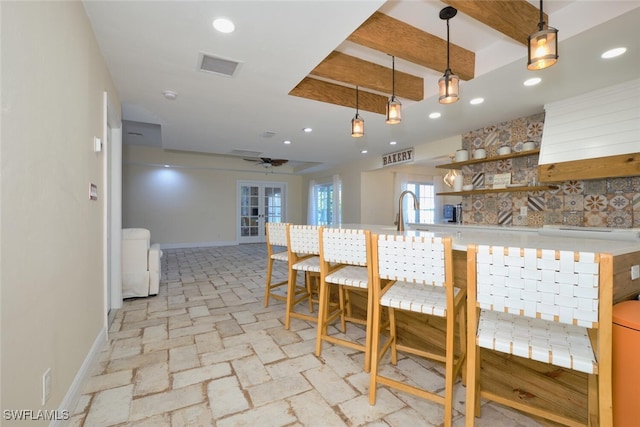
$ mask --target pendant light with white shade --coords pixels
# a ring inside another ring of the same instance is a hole
[[[447,21],[447,67],[444,76],[439,79],[439,103],[444,104],[454,103],[459,100],[459,77],[452,73],[450,66],[450,52],[449,29],[449,20],[457,15],[457,9],[450,6],[447,6],[441,10],[439,15],[440,19]]]

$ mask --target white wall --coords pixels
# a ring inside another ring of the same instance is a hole
[[[0,148],[0,206],[1,210],[0,279],[0,299],[1,409],[58,409],[96,339],[104,331],[103,238],[103,153],[93,153],[93,138],[103,134],[103,92],[107,91],[114,105],[120,105],[117,94],[95,40],[81,2],[0,2],[2,51],[1,87],[2,91],[2,122]],[[42,376],[47,368],[52,368],[52,394],[46,405],[41,406]],[[89,201],[90,182],[98,185],[99,201]],[[3,425],[24,425],[24,422],[2,421]],[[44,425],[48,422],[35,422],[28,425]]]
[[[237,180],[250,181],[285,182],[287,186],[287,221],[298,223],[306,221],[306,209],[302,209],[301,190],[302,178],[293,174],[288,166],[266,169],[241,159],[219,156],[166,151],[157,148],[137,146],[124,146],[123,151],[123,227],[141,227],[150,229],[152,241],[167,246],[194,246],[212,244],[236,244],[237,204]],[[168,169],[163,165],[172,165]]]

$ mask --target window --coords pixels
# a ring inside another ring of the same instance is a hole
[[[333,184],[321,184],[315,186],[315,200],[316,210],[315,215],[316,221],[316,225],[331,225],[333,221]]]
[[[416,211],[410,196],[404,198],[404,210],[407,214],[407,222],[414,223],[426,223],[431,224],[435,223],[435,192],[434,185],[429,183],[413,182],[409,181],[406,185],[406,189],[415,193],[418,199],[420,209]]]
[[[341,198],[342,186],[340,177],[336,173],[331,180],[325,178],[324,182],[318,183],[312,179],[309,184],[309,202],[307,223],[313,225],[326,225],[337,226],[341,224],[342,213]]]

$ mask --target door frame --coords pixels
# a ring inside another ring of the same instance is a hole
[[[122,124],[115,107],[111,103],[106,90],[103,94],[103,132],[102,139],[104,199],[103,206],[103,271],[104,293],[104,325],[107,332],[117,309],[122,308],[121,259],[122,193],[121,189],[122,181]]]

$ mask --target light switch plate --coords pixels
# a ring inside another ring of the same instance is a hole
[[[527,216],[527,206],[524,206],[520,207],[520,215],[523,216]]]
[[[640,278],[640,265],[633,265],[631,268],[631,280],[635,280],[639,278]]]

